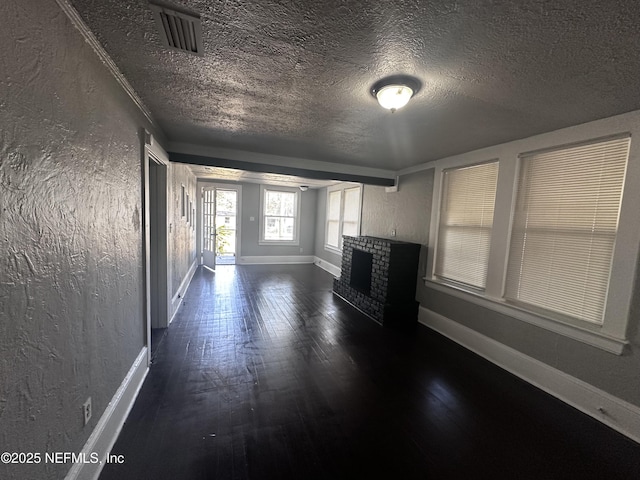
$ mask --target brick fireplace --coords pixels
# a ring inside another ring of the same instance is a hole
[[[418,303],[415,299],[415,295],[420,248],[421,246],[417,244],[367,236],[355,237],[344,236],[341,271],[341,277],[334,280],[333,292],[379,323],[385,325],[410,326],[417,322]]]

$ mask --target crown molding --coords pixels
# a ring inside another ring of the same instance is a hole
[[[154,128],[160,130],[150,111],[145,105],[139,96],[100,43],[94,34],[86,24],[78,12],[68,0],[56,0],[56,2],[85,40],[91,47],[103,64],[137,107]]]

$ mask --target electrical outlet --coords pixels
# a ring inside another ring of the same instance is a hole
[[[87,425],[91,418],[92,414],[92,404],[91,397],[88,397],[88,398],[83,405],[83,411],[84,425]]]
[[[393,229],[391,231],[391,237],[395,237],[396,235],[396,231],[397,230]]]

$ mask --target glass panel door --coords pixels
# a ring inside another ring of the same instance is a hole
[[[216,258],[215,262],[219,265],[232,265],[236,263],[237,225],[237,206],[238,192],[234,189],[216,188],[215,199],[215,207],[216,243],[215,248]]]
[[[203,188],[203,234],[202,245],[203,265],[211,269],[215,269],[216,259],[216,214],[215,216],[216,207],[215,188]]]
[[[239,193],[238,188],[213,186],[203,188],[203,231],[202,246],[203,264],[211,269],[215,269],[216,265],[232,265],[236,264],[238,235],[237,223],[238,215]]]

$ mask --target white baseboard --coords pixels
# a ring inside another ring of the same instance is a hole
[[[269,264],[310,264],[314,262],[314,256],[305,256],[302,255],[298,256],[242,256],[237,259],[237,264],[244,265]]]
[[[178,290],[172,299],[171,304],[171,314],[169,324],[172,322],[184,297],[197,268],[198,264],[197,260],[194,260],[190,267],[181,284]]]
[[[100,463],[75,463],[66,475],[65,480],[97,480],[106,459],[112,448],[133,405],[146,376],[148,371],[147,354],[146,345],[140,352],[94,429],[84,446],[79,457],[89,459],[93,458],[97,454],[100,459]]]
[[[640,443],[640,408],[614,396],[598,388],[509,347],[439,314],[421,306],[419,312],[419,322],[443,335],[515,375],[634,440]]]
[[[314,257],[313,263],[317,266],[321,268],[331,274],[335,277],[340,277],[341,273],[341,268],[322,259],[318,257]]]

